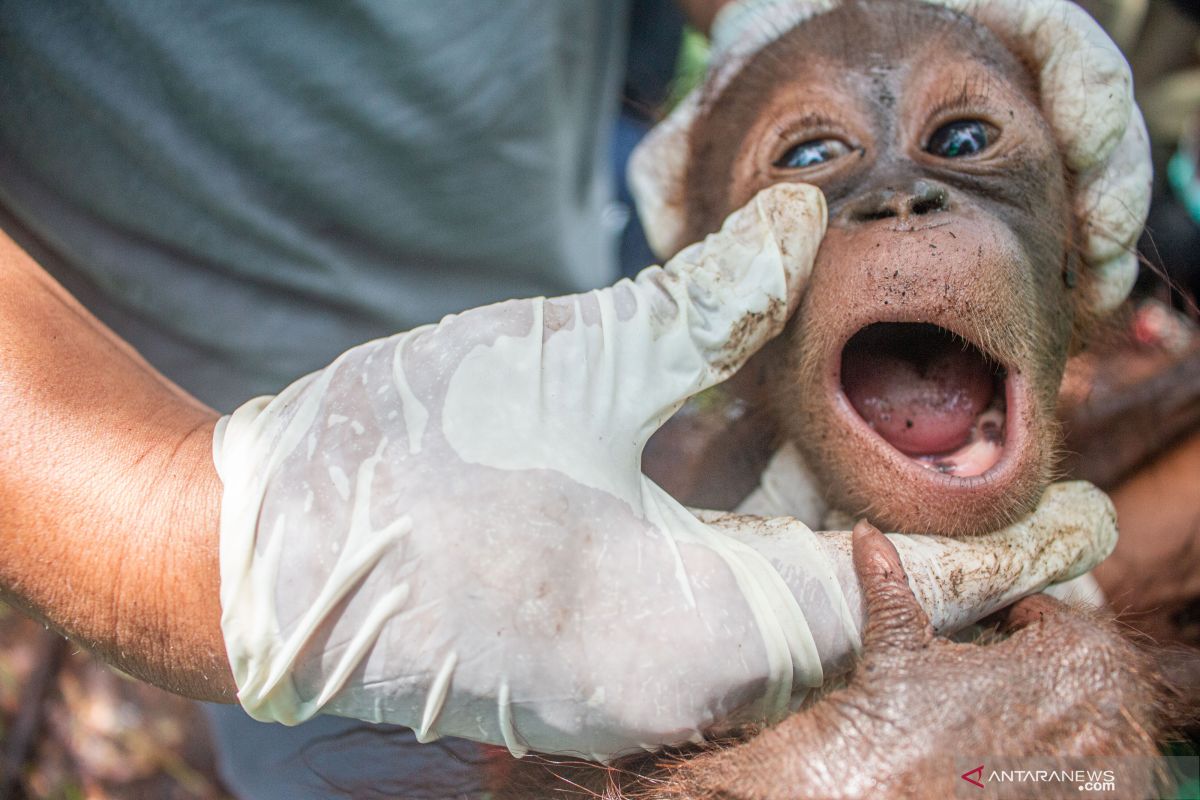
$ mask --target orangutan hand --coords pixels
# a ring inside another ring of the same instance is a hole
[[[1121,796],[1151,796],[1150,759],[1141,759],[1133,768],[1116,757],[1155,754],[1154,693],[1141,654],[1113,628],[1040,594],[1012,605],[1001,625],[1009,637],[995,644],[961,644],[936,636],[924,611],[916,601],[894,546],[872,526],[861,521],[854,531],[854,561],[868,606],[864,654],[847,686],[743,745],[710,752],[670,768],[666,787],[651,794],[660,797],[773,799],[948,796],[955,791],[963,772],[1000,755],[1011,769],[1021,768],[1022,756],[1072,769],[1066,758],[1095,756],[1085,764],[1092,769],[1114,769]],[[1001,793],[1080,796],[1076,786],[1012,783],[987,786]]]

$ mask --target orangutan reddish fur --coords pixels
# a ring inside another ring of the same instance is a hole
[[[785,334],[759,358],[774,419],[814,467],[834,507],[869,518],[887,529],[951,535],[997,529],[1031,509],[1053,473],[1056,455],[1055,398],[1072,341],[1087,333],[1085,274],[1074,251],[1069,182],[1054,137],[1041,114],[1035,85],[1021,62],[987,30],[947,11],[912,4],[866,3],[817,17],[764,50],[730,85],[696,130],[685,196],[690,239],[703,235],[765,186],[781,180],[806,180],[822,187],[830,208],[830,224],[801,306]],[[921,320],[952,329],[1019,374],[1029,387],[1030,407],[1026,425],[1011,425],[1029,444],[1005,476],[964,492],[916,481],[898,458],[876,457],[878,443],[834,413],[827,386],[842,344],[866,322]],[[922,142],[941,124],[962,118],[982,119],[1000,130],[997,140],[977,159],[944,160],[921,151]],[[854,153],[798,173],[772,166],[783,149],[807,138],[833,134],[847,139]],[[942,206],[909,215],[921,181],[944,192]],[[1073,288],[1063,275],[1080,275]]]

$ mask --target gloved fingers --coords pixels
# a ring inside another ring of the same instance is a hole
[[[1115,513],[1106,495],[1084,481],[1051,485],[1032,514],[997,532],[964,539],[900,534],[886,535],[898,554],[910,589],[937,634],[950,634],[1054,583],[1069,580],[1090,570],[1110,553],[1116,542]],[[868,604],[857,571],[851,532],[824,532],[814,535],[802,522],[784,517],[769,518],[713,512],[694,512],[702,521],[762,553],[795,594],[806,615],[825,671],[833,672],[860,648],[859,632],[869,623]]]
[[[649,267],[636,278],[598,291],[555,298],[516,301],[469,311],[444,321],[431,334],[439,352],[463,351],[449,384],[443,422],[464,458],[509,468],[543,467],[562,470],[565,462],[580,466],[567,474],[606,470],[617,461],[621,475],[638,476],[637,459],[646,440],[688,397],[730,376],[759,347],[782,330],[806,283],[825,228],[826,206],[820,190],[806,184],[782,184],[767,188],[727,219],[720,230],[675,256],[663,267]],[[630,501],[637,487],[628,481],[614,492]],[[583,478],[583,483],[608,489],[612,483]],[[441,357],[436,364],[443,369],[454,360]],[[539,447],[546,452],[526,454]]]
[[[822,192],[807,184],[781,184],[764,190],[725,222],[722,229],[677,255],[664,267],[647,268],[635,279],[593,292],[548,299],[519,300],[466,311],[426,331],[399,354],[395,376],[419,398],[428,375],[446,374],[442,401],[436,397],[440,384],[424,394],[435,396],[421,407],[441,410],[440,431],[464,460],[508,470],[549,469],[568,474],[582,484],[609,491],[637,507],[641,505],[640,453],[646,440],[689,396],[731,375],[759,347],[780,331],[802,292],[825,229],[826,209]]]
[[[842,672],[861,649],[861,619],[858,586],[852,563],[848,538],[844,551],[831,552],[824,545],[824,537],[817,535],[801,521],[785,516],[764,517],[745,514],[688,509],[718,534],[737,540],[759,554],[782,580],[803,613],[819,669],[800,670],[797,674],[824,674]]]
[[[823,193],[812,185],[787,183],[768,187],[728,218],[719,231],[677,253],[663,268],[647,268],[637,278],[633,287],[638,308],[633,317],[618,328],[610,345],[621,355],[619,402],[640,413],[650,432],[688,397],[731,376],[761,345],[780,332],[799,301],[825,230],[827,215]]]
[[[938,632],[955,631],[1050,584],[1069,580],[1090,570],[1111,552],[1116,542],[1115,512],[1108,497],[1086,482],[1067,482],[1050,486],[1033,513],[1000,531],[965,539],[919,536],[891,536],[908,571],[915,594],[929,613]]]
[[[662,270],[686,291],[688,321],[694,340],[714,362],[726,363],[731,357],[745,359],[740,344],[724,334],[758,335],[764,340],[777,333],[793,311],[811,273],[814,259],[827,226],[827,210],[824,195],[816,186],[800,183],[781,183],[767,187],[725,220],[720,230],[673,256]]]
[[[879,530],[865,520],[860,520],[852,532],[853,561],[864,598],[866,626],[863,636],[863,644],[866,649],[879,648],[913,650],[923,648],[935,637],[929,617],[914,594],[896,548]]]

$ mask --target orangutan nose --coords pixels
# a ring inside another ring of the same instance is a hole
[[[854,224],[894,218],[904,222],[913,217],[928,215],[949,210],[949,192],[943,185],[924,180],[916,180],[909,186],[901,189],[894,186],[873,190],[850,202],[843,214],[845,220]]]

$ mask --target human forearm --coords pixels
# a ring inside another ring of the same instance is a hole
[[[219,625],[217,541],[220,485],[210,459],[211,431],[217,415],[171,384],[85,310],[6,236],[0,238],[0,393],[0,595],[82,643],[125,671],[174,691],[208,699],[232,699],[233,686],[224,654]]]

